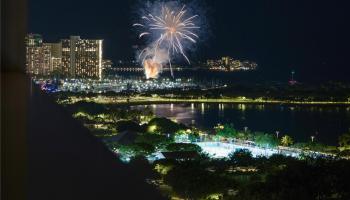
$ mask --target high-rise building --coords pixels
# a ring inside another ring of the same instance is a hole
[[[41,46],[43,42],[42,36],[39,34],[28,34],[25,39],[26,47],[39,46]]]
[[[62,74],[62,69],[63,71],[62,64],[62,58],[60,57],[51,57],[51,64],[50,62],[52,72],[56,72]]]
[[[112,68],[113,64],[113,62],[112,61],[107,59],[103,59],[103,70],[107,70]]]
[[[222,57],[222,61],[223,65],[224,65],[228,66],[230,61],[230,57],[226,56],[227,57]]]
[[[207,65],[211,70],[226,71],[239,71],[244,70],[242,71],[252,70],[256,70],[257,68],[257,63],[245,60],[245,61],[236,60],[230,57],[226,56],[227,57],[223,57],[217,60],[207,60]]]
[[[60,42],[58,43],[43,43],[46,44],[48,46],[49,46],[51,52],[50,69],[52,72],[56,71],[54,72],[62,73],[62,43]]]
[[[42,56],[41,63],[42,65],[40,66],[41,72],[40,74],[46,76],[50,75],[52,71],[51,60],[51,47],[45,43],[43,43],[42,50]]]
[[[62,46],[62,57],[63,73],[68,76],[72,78],[85,78],[102,79],[102,69],[103,65],[102,60],[102,40],[94,40],[82,39],[78,36],[71,36],[70,39],[65,39],[61,40]]]
[[[103,59],[102,64],[103,73],[102,71],[103,75],[103,77],[107,76],[110,70],[112,69],[113,63],[112,61],[107,59]]]
[[[42,75],[46,76],[58,73],[70,78],[81,78],[102,79],[103,64],[102,55],[102,40],[92,40],[82,39],[78,36],[72,36],[68,39],[64,39],[57,43],[43,43],[42,35],[36,34],[28,34],[26,37],[26,65],[28,73],[34,75]],[[106,68],[111,67],[111,61],[106,60],[105,65]]]
[[[51,53],[50,46],[46,45],[43,41],[42,36],[38,34],[28,34],[25,39],[26,49],[26,72],[32,75],[50,75],[51,71],[50,60],[51,62]]]
[[[59,43],[44,43],[50,47],[52,57],[58,58],[62,57],[62,45],[59,41]]]
[[[61,40],[62,48],[62,73],[66,76],[71,77],[75,77],[75,54],[76,50],[75,46],[78,40],[80,40],[80,37],[78,36],[71,36],[70,39],[63,39]]]

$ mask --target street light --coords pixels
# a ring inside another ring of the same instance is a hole
[[[293,69],[291,72],[292,77],[292,81],[294,81],[294,77],[295,71]]]
[[[315,136],[311,136],[312,143],[313,141],[314,143]]]
[[[277,140],[279,137],[279,131],[274,132],[276,133]],[[280,153],[279,148],[279,143],[277,146],[277,152]]]
[[[276,137],[279,138],[279,131],[276,131]]]
[[[244,128],[245,133],[246,131],[247,133],[248,128],[246,125]]]

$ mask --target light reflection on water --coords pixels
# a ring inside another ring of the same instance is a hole
[[[194,125],[200,128],[209,130],[218,123],[233,123],[237,129],[244,129],[245,126],[254,131],[261,131],[273,133],[279,129],[281,136],[285,134],[291,135],[297,141],[308,141],[317,130],[318,134],[316,140],[331,144],[336,144],[338,136],[349,131],[350,125],[350,106],[295,106],[277,105],[235,104],[201,103],[177,104],[173,104],[165,104],[133,106],[132,107],[141,109],[150,106],[156,115],[162,117],[166,117],[181,123],[188,125]]]

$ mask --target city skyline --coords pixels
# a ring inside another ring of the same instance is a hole
[[[25,39],[26,53],[26,69],[27,73],[36,76],[49,76],[53,77],[58,75],[70,78],[84,78],[102,79],[103,71],[104,68],[110,68],[112,65],[112,61],[103,59],[103,40],[99,39],[81,39],[80,36],[70,36],[69,39],[61,39],[57,42],[53,43],[47,43],[41,34],[28,33]]]
[[[111,78],[116,71],[144,72],[146,76],[146,79],[148,79],[146,71],[140,60],[120,60],[114,64],[112,60],[104,58],[103,43],[103,39],[83,39],[78,36],[69,36],[69,39],[59,39],[59,41],[48,43],[41,34],[33,33],[28,33],[25,39],[26,53],[26,69],[27,73],[34,76],[51,78],[55,77],[75,79],[97,79],[101,81],[106,78]],[[226,72],[241,71],[252,71],[257,70],[258,64],[252,61],[245,60],[241,61],[228,56],[223,56],[217,59],[208,59],[204,62],[196,62],[192,66],[197,69]],[[175,71],[190,69],[191,66],[181,65],[176,65],[175,63],[174,68]],[[170,71],[172,76],[173,68],[165,65],[159,72]]]
[[[349,40],[346,19],[348,15],[342,3],[324,2],[320,1],[316,3],[299,1],[294,2],[244,2],[240,1],[234,2],[227,2],[221,1],[217,3],[205,1],[205,11],[208,15],[205,23],[211,28],[205,29],[209,32],[201,39],[195,53],[190,52],[193,61],[219,57],[225,55],[240,59],[254,60],[267,73],[274,73],[278,76],[294,69],[301,74],[307,74],[304,76],[323,76],[346,79],[343,74],[348,70],[346,51]],[[33,0],[30,6],[29,31],[47,35],[48,41],[56,40],[67,35],[80,35],[86,38],[104,38],[106,42],[105,49],[106,57],[114,61],[131,59],[136,57],[135,48],[143,44],[137,41],[138,36],[131,27],[136,17],[134,13],[138,8],[138,1],[124,1],[116,3],[108,1],[101,1],[95,5],[88,1],[78,1],[69,2],[69,8],[63,6],[65,1],[61,2],[54,11],[41,8],[50,8],[52,4],[39,0]],[[74,10],[84,13],[98,12],[93,19],[87,14],[77,16]],[[65,15],[56,15],[60,8],[65,9]],[[84,9],[80,9],[80,5],[84,5]]]

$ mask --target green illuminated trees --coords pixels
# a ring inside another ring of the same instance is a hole
[[[148,123],[148,127],[152,128],[147,131],[151,133],[166,134],[173,134],[179,130],[181,129],[185,129],[186,127],[183,125],[172,121],[166,118],[154,118]]]
[[[237,137],[237,132],[233,125],[234,124],[226,124],[222,126],[218,126],[216,129],[217,135],[223,137],[228,138],[232,138]]]
[[[189,129],[185,130],[181,129],[177,131],[176,130],[175,137],[175,141],[178,142],[195,142],[199,140],[200,138],[200,131],[192,128],[193,129]]]
[[[173,143],[169,144],[166,148],[166,150],[171,151],[193,151],[200,152],[202,151],[201,147],[195,144],[189,143]]]
[[[168,137],[165,135],[154,134],[142,133],[144,134],[139,134],[136,139],[135,142],[140,143],[144,143],[149,144],[155,147],[157,148],[155,149],[163,149],[169,144],[173,142],[173,138],[172,137]]]
[[[119,148],[119,153],[122,155],[126,155],[130,157],[137,156],[147,156],[151,154],[155,151],[155,147],[149,144],[145,143],[132,143],[134,144],[124,145],[119,145],[118,150]]]
[[[278,145],[278,141],[276,137],[274,135],[265,133],[257,132],[256,132],[254,136],[254,141],[258,146],[270,148],[275,147]]]
[[[124,120],[128,120],[133,121],[137,123],[146,122],[148,121],[154,116],[152,111],[151,110],[147,108],[143,110],[132,109],[120,108],[116,108],[118,109],[113,109],[109,112],[109,116],[110,120],[116,123],[119,121]]]

